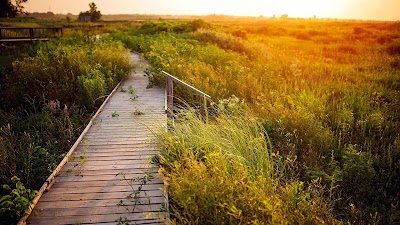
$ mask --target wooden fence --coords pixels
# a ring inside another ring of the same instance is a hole
[[[63,35],[63,28],[61,27],[34,27],[36,28],[30,27],[0,27],[0,41],[24,41],[43,40],[47,40],[51,38],[55,38],[60,37]]]

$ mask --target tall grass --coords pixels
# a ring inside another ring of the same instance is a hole
[[[334,218],[328,205],[324,202],[323,189],[317,180],[307,185],[305,183],[294,180],[291,174],[292,160],[272,151],[272,146],[268,141],[267,134],[257,119],[245,114],[231,113],[225,110],[218,115],[212,123],[207,124],[191,110],[179,112],[172,131],[160,133],[159,143],[163,149],[162,154],[157,158],[169,187],[169,195],[172,211],[172,224],[319,224],[323,222],[330,224],[336,224],[340,222]]]

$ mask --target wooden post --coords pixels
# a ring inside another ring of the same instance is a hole
[[[33,28],[29,28],[30,37],[33,41],[34,38],[34,35]]]
[[[0,27],[0,41],[2,38],[2,29]]]
[[[173,116],[173,80],[169,77],[167,77],[166,80],[166,89],[167,107],[167,116],[168,118],[172,118]]]

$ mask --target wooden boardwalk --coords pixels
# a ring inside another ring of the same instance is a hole
[[[118,224],[119,220],[123,224],[163,224],[163,219],[166,214],[162,212],[167,203],[164,194],[164,183],[157,175],[158,167],[151,163],[151,158],[160,151],[155,145],[153,132],[166,127],[165,98],[164,89],[156,87],[146,89],[148,78],[142,75],[146,63],[141,61],[140,65],[121,86],[110,99],[101,112],[95,119],[92,126],[82,140],[68,163],[61,170],[56,177],[54,185],[49,191],[44,193],[28,219],[26,224]],[[132,53],[132,60],[137,62],[140,58]]]

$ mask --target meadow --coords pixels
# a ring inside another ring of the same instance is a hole
[[[322,220],[327,223],[374,224],[396,224],[400,222],[399,206],[400,168],[400,24],[393,22],[343,21],[329,21],[298,19],[258,19],[249,20],[172,22],[168,21],[146,22],[139,28],[110,34],[111,38],[122,41],[128,48],[143,53],[153,66],[151,70],[156,84],[163,84],[162,69],[174,75],[212,96],[215,106],[220,105],[233,109],[234,117],[219,113],[219,109],[210,109],[215,115],[214,123],[200,126],[192,116],[185,116],[172,132],[160,136],[160,144],[165,150],[158,160],[170,185],[172,220],[178,224],[211,224],[216,221],[221,224],[319,224]],[[237,125],[235,121],[245,120],[254,116],[258,122],[250,127]],[[187,95],[186,91],[178,89],[181,98]]]
[[[106,25],[101,23],[84,25],[65,21],[57,21],[66,28],[66,38],[21,48],[10,47],[1,51],[0,88],[0,182],[29,200],[35,192],[24,188],[36,190],[74,142],[92,113],[108,93],[132,68],[125,54],[128,49],[142,53],[153,66],[146,71],[154,85],[164,85],[164,79],[160,71],[164,70],[210,95],[214,101],[209,105],[209,122],[205,123],[195,108],[176,110],[174,129],[158,134],[159,145],[164,151],[154,159],[169,186],[171,224],[400,224],[400,24],[394,22],[317,20],[313,19],[235,18],[215,16],[199,20],[128,22]],[[0,197],[0,217],[13,214],[9,221],[17,219],[25,209],[20,206],[12,208]],[[197,99],[177,85],[175,92],[179,98],[190,104]],[[49,22],[23,20],[27,26],[39,26]],[[99,42],[93,39],[91,34],[107,32]],[[15,201],[27,205],[27,201],[12,195]],[[1,196],[11,196],[10,190],[1,190]]]

